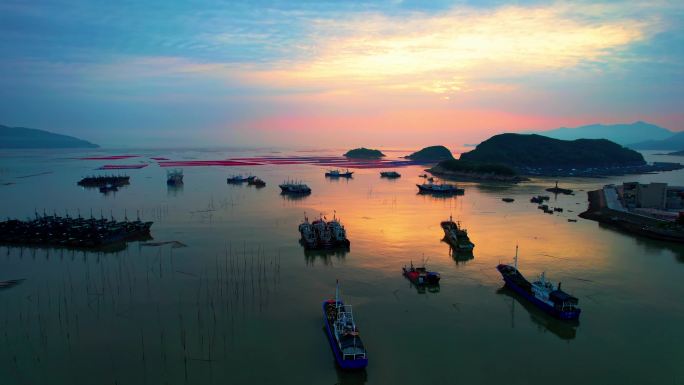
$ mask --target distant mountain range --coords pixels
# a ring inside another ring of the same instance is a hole
[[[635,149],[644,150],[681,150],[684,146],[684,132],[678,132],[664,139],[658,140],[648,140],[636,143],[630,144],[628,146]]]
[[[645,122],[640,121],[629,124],[615,124],[611,125],[595,124],[569,128],[564,127],[546,131],[528,132],[538,134],[552,138],[564,140],[587,139],[607,139],[616,143],[634,148],[633,144],[639,144],[646,141],[656,141],[668,139],[676,133],[662,127]]]
[[[99,146],[90,142],[70,136],[58,134],[42,130],[22,127],[11,127],[0,125],[0,148],[5,149],[19,149],[64,148],[97,148]]]

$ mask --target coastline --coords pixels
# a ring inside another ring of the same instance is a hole
[[[609,225],[636,235],[659,240],[680,243],[684,243],[684,228],[673,223],[628,212],[624,212],[611,209],[607,205],[605,196],[602,189],[587,192],[589,204],[588,209],[578,215],[581,218],[595,221],[604,224]]]
[[[425,171],[440,178],[461,180],[468,181],[491,181],[498,182],[517,183],[531,180],[530,179],[519,175],[512,176],[500,175],[492,173],[473,173],[448,170],[438,165],[437,165],[429,169],[425,169]]]

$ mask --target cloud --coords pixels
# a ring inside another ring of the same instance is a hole
[[[581,14],[569,6],[557,5],[531,7],[511,6],[487,10],[458,7],[446,12],[437,14],[413,13],[396,16],[387,16],[375,13],[358,15],[348,20],[317,19],[312,26],[310,47],[303,59],[278,62],[270,68],[243,74],[257,83],[289,87],[297,86],[322,87],[328,89],[362,87],[377,87],[398,90],[405,89],[444,94],[467,91],[480,86],[491,87],[494,80],[513,78],[541,72],[563,71],[585,63],[615,63],[621,60],[620,53],[634,43],[648,38],[658,30],[658,19],[622,16],[611,18],[606,5],[590,7]]]

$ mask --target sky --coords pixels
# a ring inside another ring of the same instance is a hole
[[[80,137],[105,146],[395,146],[415,148],[423,145],[476,143],[498,133],[546,129],[597,123],[651,122],[678,132],[684,129],[684,2],[680,1],[419,1],[234,0],[160,1],[0,0],[0,124],[38,128]]]

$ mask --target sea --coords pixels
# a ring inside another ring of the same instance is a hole
[[[23,279],[20,284],[0,291],[0,384],[422,384],[684,384],[684,245],[642,238],[577,216],[587,208],[587,192],[608,184],[630,181],[684,184],[684,171],[603,178],[560,178],[559,187],[574,189],[574,195],[557,195],[545,192],[557,179],[536,178],[524,183],[458,182],[465,195],[446,197],[417,194],[426,166],[402,163],[402,157],[415,149],[384,149],[389,163],[352,167],[353,178],[326,179],[325,170],[350,165],[336,160],[345,149],[282,149],[219,148],[215,149],[113,149],[0,151],[0,218],[24,219],[48,214],[153,221],[150,240],[107,251],[0,245],[0,280]],[[531,281],[544,271],[547,278],[578,298],[582,313],[578,323],[554,320],[505,287],[495,265],[512,262],[517,246],[519,270]],[[369,365],[365,371],[348,373],[338,369],[323,327],[322,301],[334,296],[337,282],[344,302],[352,305],[357,326],[368,351]],[[298,225],[305,218],[339,218],[351,242],[350,251],[308,252],[299,243]],[[440,222],[451,217],[465,228],[476,246],[472,255],[456,254],[444,240]],[[108,194],[76,185],[85,175],[130,175],[130,184]],[[414,285],[401,275],[402,267],[413,263],[441,273],[440,287],[427,290]],[[312,194],[301,197],[281,196],[279,183],[297,179],[311,186]],[[267,183],[265,188],[225,183],[234,174],[255,174]],[[537,194],[551,195],[549,205],[564,211],[546,215],[529,200]],[[184,185],[167,187],[166,172],[173,168],[183,168]],[[684,158],[645,153],[647,161],[684,161]],[[96,170],[106,165],[146,165],[136,170]],[[380,178],[379,171],[398,170],[400,179]]]

